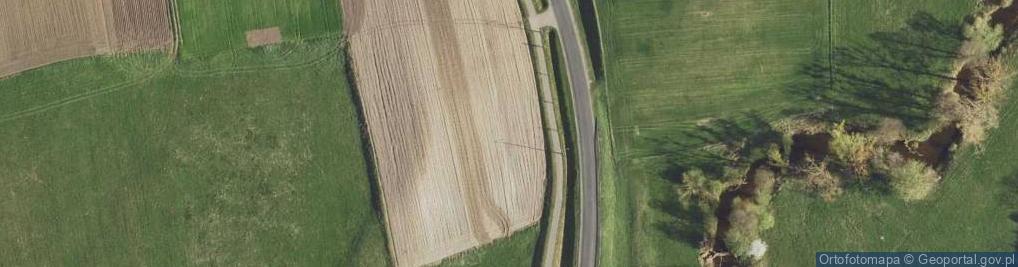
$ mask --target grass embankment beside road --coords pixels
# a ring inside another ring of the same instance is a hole
[[[549,0],[523,0],[526,1],[532,1],[532,3],[536,12],[539,13],[543,12],[547,10],[549,6]]]
[[[560,124],[558,128],[562,134],[566,160],[565,195],[565,214],[563,232],[562,262],[563,266],[573,266],[576,261],[576,252],[579,230],[579,214],[580,190],[578,185],[577,164],[578,153],[576,145],[576,122],[573,104],[572,91],[567,70],[560,37],[555,29],[544,30],[546,62],[550,71],[549,76],[554,87],[555,97]]]

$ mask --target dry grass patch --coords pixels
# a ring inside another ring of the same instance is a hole
[[[278,43],[282,41],[282,36],[279,27],[272,27],[261,29],[253,30],[246,32],[246,38],[248,47],[257,47],[272,44]]]

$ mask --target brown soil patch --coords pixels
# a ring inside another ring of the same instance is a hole
[[[819,133],[817,134],[797,134],[793,136],[792,151],[790,157],[790,162],[794,165],[800,166],[806,161],[807,157],[814,162],[822,162],[827,156],[830,151],[830,141],[833,137],[827,133]]]
[[[509,234],[537,222],[541,214],[546,176],[544,141],[535,77],[519,8],[515,1],[477,0],[344,0],[345,28],[348,37],[353,70],[373,149],[393,260],[399,266],[416,266],[430,263]]]
[[[63,60],[94,55],[150,49],[166,48],[172,44],[173,36],[169,21],[169,9],[167,0],[0,0],[0,78],[26,70]]]
[[[910,144],[903,141],[899,141],[892,147],[892,151],[896,152],[909,159],[919,160],[936,169],[940,169],[947,166],[951,158],[951,147],[961,142],[962,136],[962,132],[953,124],[942,129],[929,137],[926,141],[920,142],[914,142]]]
[[[276,44],[282,41],[282,36],[279,27],[272,27],[268,28],[246,31],[246,39],[248,47],[256,47],[273,44]]]

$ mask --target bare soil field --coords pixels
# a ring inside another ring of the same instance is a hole
[[[169,47],[174,42],[170,23],[168,2],[162,0],[0,0],[0,78],[23,71],[59,61],[86,56]]]
[[[282,36],[279,27],[272,27],[261,29],[253,30],[246,32],[246,38],[248,47],[257,47],[272,44],[278,43],[282,41]]]
[[[362,103],[375,158],[392,255],[397,266],[414,266],[432,263],[467,249],[486,243],[537,222],[540,217],[547,171],[543,132],[536,83],[521,15],[516,1],[472,0],[415,0],[409,1],[345,0],[342,5],[346,14],[344,23],[348,38],[358,90]]]

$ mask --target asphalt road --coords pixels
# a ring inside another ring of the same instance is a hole
[[[586,54],[577,31],[581,28],[576,23],[578,19],[573,16],[573,10],[568,0],[551,0],[557,23],[559,32],[563,42],[567,67],[573,92],[573,104],[578,131],[577,140],[579,153],[578,162],[582,201],[580,205],[580,224],[578,264],[581,267],[592,267],[597,265],[597,251],[599,238],[598,191],[597,145],[594,112],[590,88],[591,80],[588,74]]]

